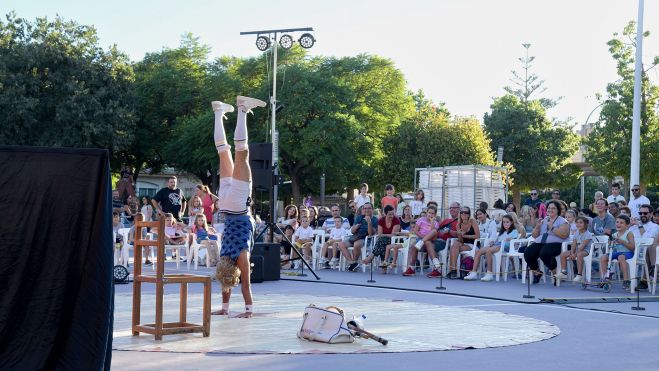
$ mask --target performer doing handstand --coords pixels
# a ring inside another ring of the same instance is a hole
[[[241,289],[245,303],[245,312],[236,317],[250,318],[253,312],[250,279],[250,251],[252,247],[252,239],[254,231],[254,221],[250,213],[250,197],[252,185],[252,181],[247,140],[246,114],[253,108],[266,106],[265,102],[253,98],[238,96],[237,101],[238,111],[236,128],[234,133],[235,155],[236,162],[235,167],[230,151],[230,147],[227,143],[223,123],[224,113],[234,112],[234,107],[229,104],[218,101],[213,101],[212,106],[215,116],[214,140],[220,159],[220,186],[218,194],[221,212],[226,214],[225,225],[220,257],[216,270],[216,275],[222,287],[222,309],[211,313],[215,315],[228,315],[231,290],[241,280]]]

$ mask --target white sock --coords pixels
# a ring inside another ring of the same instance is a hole
[[[229,303],[224,303],[223,301],[222,306],[222,310],[227,311],[229,310]]]
[[[248,149],[247,142],[248,137],[247,128],[246,112],[243,111],[244,107],[238,107],[237,122],[234,134],[234,142],[236,151],[244,151]]]
[[[438,258],[433,258],[432,260],[433,264],[436,269],[439,269],[440,265]]]
[[[215,118],[214,139],[217,151],[220,152],[230,151],[230,145],[227,144],[225,130],[223,124],[223,116],[224,112],[220,110],[214,112]]]

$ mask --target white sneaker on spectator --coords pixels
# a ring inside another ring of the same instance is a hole
[[[493,281],[494,279],[494,275],[492,273],[488,272],[485,276],[481,278],[481,281],[486,282]]]
[[[221,111],[224,113],[232,112],[234,111],[234,107],[230,104],[219,101],[213,101],[211,102],[213,111]]]
[[[468,275],[464,277],[464,280],[473,281],[478,279],[478,275],[477,272],[471,271]]]
[[[249,112],[252,108],[259,107],[265,107],[267,102],[254,98],[242,96],[238,96],[237,99],[237,105],[238,107],[243,109],[244,112]]]
[[[583,277],[580,275],[576,275],[572,281],[576,283],[581,283],[583,281]]]
[[[567,276],[566,274],[562,272],[559,272],[555,274],[556,279],[564,280],[568,277]]]

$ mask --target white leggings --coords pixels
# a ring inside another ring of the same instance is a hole
[[[248,211],[248,207],[247,203],[251,192],[252,185],[251,181],[243,181],[230,177],[220,178],[220,187],[218,192],[218,196],[220,204],[220,212],[234,214],[243,214]]]

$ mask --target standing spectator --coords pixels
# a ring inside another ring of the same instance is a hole
[[[650,205],[650,200],[645,196],[640,194],[640,186],[635,184],[632,188],[632,194],[629,201],[628,206],[630,208],[632,215],[631,215],[633,219],[639,219],[639,210],[642,205]]]
[[[117,183],[117,189],[119,193],[119,196],[123,203],[125,203],[129,196],[135,196],[135,190],[133,184],[133,172],[129,166],[123,165],[120,174],[120,179]]]
[[[474,249],[474,241],[480,238],[480,232],[477,221],[471,216],[471,212],[469,207],[463,206],[460,211],[459,219],[457,227],[457,239],[451,246],[450,251],[449,270],[450,270],[447,278],[452,279],[458,278],[460,275],[458,270],[457,261],[458,255],[462,252]]]
[[[399,193],[394,196],[397,198],[398,202],[396,210],[396,216],[400,218],[403,214],[403,210],[406,205],[407,207],[407,205],[402,196],[400,193]]]
[[[395,189],[393,185],[388,183],[385,187],[385,196],[381,199],[380,206],[383,210],[388,205],[392,206],[395,214],[397,209],[399,200],[398,198],[394,196]],[[385,214],[386,216],[386,211]]]
[[[119,191],[115,189],[115,190],[112,191],[112,204],[113,212],[117,213],[119,216],[124,210],[124,203],[120,197]]]
[[[532,189],[531,188],[530,197],[528,198],[524,201],[524,205],[535,206],[536,206],[542,203],[542,199],[538,198],[538,192],[536,188]],[[511,211],[506,210],[509,212]]]
[[[619,215],[619,206],[617,202],[609,202],[608,206],[608,210],[611,215],[615,218]],[[607,200],[608,202],[608,197]]]
[[[216,195],[212,194],[208,186],[202,184],[198,184],[195,191],[197,196],[201,199],[203,209],[203,213],[206,217],[206,221],[212,221],[215,208],[215,202],[218,198]]]
[[[425,194],[423,190],[422,189],[418,189],[415,193],[414,200],[411,201],[410,204],[412,210],[412,214],[414,218],[418,218],[421,214],[426,206],[425,199]]]
[[[358,208],[362,206],[367,203],[373,204],[371,197],[368,194],[368,184],[363,182],[360,186],[360,191],[359,195],[355,198],[355,202],[357,207]]]
[[[135,196],[131,195],[129,197],[128,195],[127,203],[124,207],[124,212],[126,216],[126,220],[132,225],[134,221],[135,217],[140,211],[140,206],[139,201]]]
[[[356,217],[357,208],[356,204],[354,201],[350,201],[348,205],[348,209],[349,209],[347,217],[348,221],[350,226],[354,225],[355,215]]]
[[[354,271],[359,265],[358,261],[360,260],[362,246],[363,248],[365,237],[374,235],[377,232],[378,220],[373,214],[373,205],[370,203],[365,203],[360,209],[359,215],[355,216],[354,224],[351,228],[352,235],[348,241],[344,241],[339,244],[339,249],[343,255],[350,264],[348,268],[349,271]],[[353,252],[347,251],[351,244],[353,247]]]
[[[304,199],[303,204],[308,208],[313,206],[312,194],[308,194],[306,198]]]
[[[607,199],[601,198],[596,201],[597,212],[597,216],[592,219],[590,224],[589,231],[595,236],[600,236],[604,235],[611,236],[611,233],[615,230],[616,222],[614,217],[608,213],[608,204]]]
[[[552,191],[551,196],[553,200],[560,200],[560,190],[556,189]]]
[[[620,194],[620,184],[618,183],[613,183],[611,186],[611,193],[607,198],[607,202],[608,200],[609,204],[613,203],[617,203],[621,201],[625,201],[625,197]]]
[[[144,216],[144,220],[147,221],[152,221],[153,219],[153,208],[151,204],[151,200],[149,196],[145,196],[143,197],[142,198],[142,206],[140,211]]]
[[[160,217],[166,213],[171,213],[177,221],[181,222],[181,215],[186,205],[186,199],[181,190],[177,188],[177,180],[176,176],[170,176],[168,179],[168,183],[167,187],[160,189],[153,198],[152,203],[157,212]]]
[[[588,206],[594,213],[597,213],[597,201],[604,198],[603,196],[603,192],[599,191],[596,191],[594,195],[594,202]]]
[[[533,283],[537,284],[542,276],[542,273],[538,271],[539,267],[538,258],[540,258],[548,269],[555,273],[557,265],[555,257],[561,253],[562,244],[569,236],[569,225],[566,219],[559,215],[561,206],[559,202],[552,200],[547,204],[547,218],[539,219],[531,235],[536,239],[536,242],[526,247],[524,254],[524,258],[529,268],[534,273]]]
[[[200,197],[198,196],[193,196],[190,203],[188,213],[188,224],[190,227],[194,226],[195,222],[195,218],[197,214],[203,214],[204,209],[202,205],[202,201]]]

